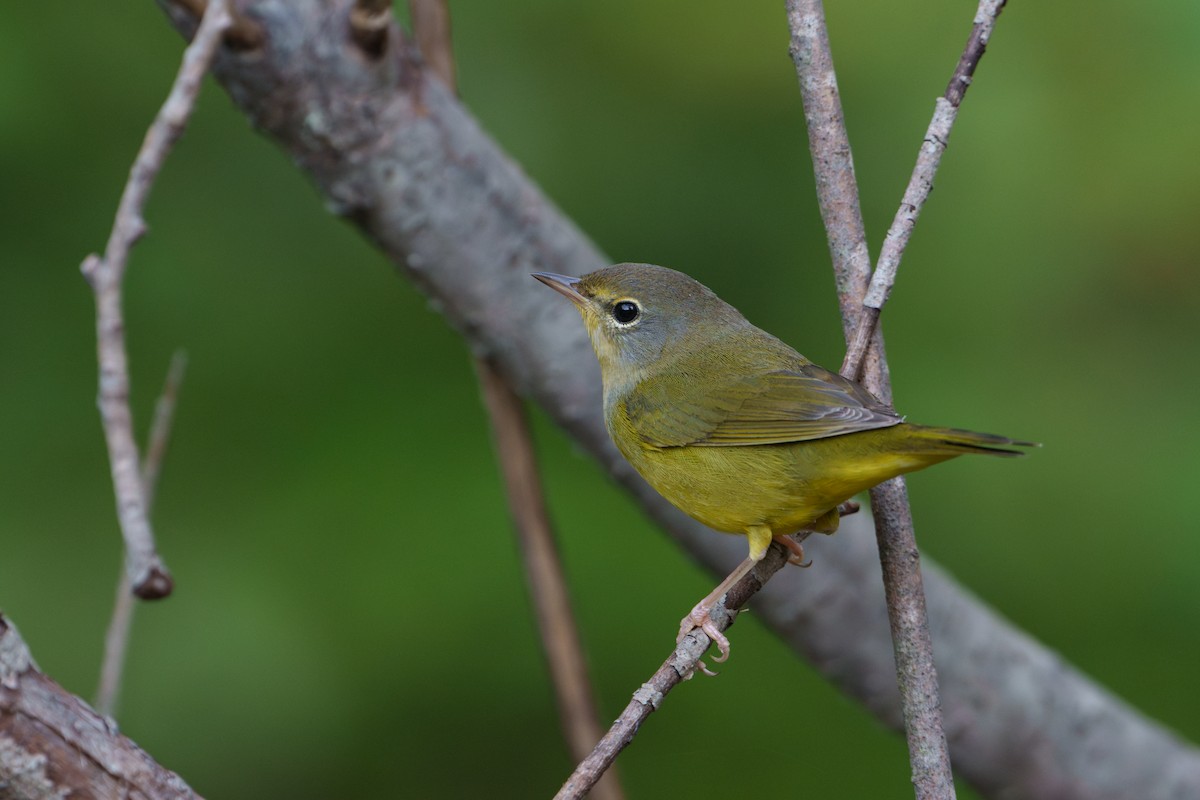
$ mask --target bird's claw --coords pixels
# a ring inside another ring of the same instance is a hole
[[[860,503],[852,500],[848,500],[839,505],[837,509],[840,518],[857,513],[861,508]]]
[[[788,563],[801,567],[806,568],[812,565],[811,560],[806,561],[804,551],[802,545],[791,536],[784,535],[774,537],[776,541],[783,545],[789,550]]]
[[[730,656],[730,644],[728,639],[717,626],[710,616],[711,607],[704,607],[700,604],[681,620],[680,630],[677,639],[677,644],[681,643],[688,634],[697,629],[704,633],[718,649],[719,655],[712,658],[715,663],[724,663]],[[703,661],[699,661],[696,666],[705,674],[714,678],[718,673],[708,669]]]

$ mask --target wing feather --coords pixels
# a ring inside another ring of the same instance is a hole
[[[670,380],[645,379],[623,404],[628,421],[646,443],[654,447],[695,446],[739,446],[773,444],[813,440],[895,425],[903,420],[859,386],[792,353],[797,360],[789,367],[747,376],[715,386],[688,375],[686,368],[672,373]]]

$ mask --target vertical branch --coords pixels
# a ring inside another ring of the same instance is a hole
[[[99,368],[98,404],[105,434],[117,504],[117,512],[126,547],[126,565],[133,593],[145,599],[165,598],[172,590],[172,580],[156,549],[141,481],[138,450],[133,433],[129,398],[130,386],[122,304],[122,286],[130,248],[147,230],[141,210],[168,152],[182,132],[193,109],[200,85],[222,36],[231,23],[224,0],[212,0],[191,44],[186,48],[181,68],[166,100],[149,129],[126,182],[103,258],[91,253],[80,267],[95,292],[97,312],[97,345]]]
[[[827,234],[845,338],[849,342],[860,325],[862,299],[867,291],[871,274],[871,262],[861,210],[851,148],[845,124],[822,4],[819,0],[789,1],[786,6],[791,37],[789,51],[796,65],[801,91],[820,211]],[[875,368],[886,374],[882,336],[875,337],[870,357]],[[880,398],[891,402],[889,390]],[[841,373],[848,374],[844,365]]]
[[[498,370],[484,358],[476,358],[476,367],[512,514],[541,639],[555,691],[561,723],[574,762],[585,760],[602,735],[594,692],[589,681],[581,639],[572,611],[566,580],[547,513],[530,432],[521,400]],[[413,30],[423,58],[434,74],[452,91],[458,92],[450,33],[450,18],[446,0],[409,0]],[[591,796],[597,800],[621,800],[623,794],[615,772],[611,772],[596,784]],[[371,5],[371,0],[358,0],[358,5]]]
[[[848,339],[857,326],[860,313],[858,307],[869,283],[871,266],[850,145],[843,115],[822,3],[812,0],[797,2],[790,0],[786,6],[791,37],[789,51],[797,67],[820,211],[827,233],[845,335]]]
[[[882,249],[878,266],[868,282],[869,262],[861,256],[866,248],[854,174],[820,0],[787,0],[793,55],[801,85],[820,204],[830,241],[848,350],[841,374],[856,380],[862,372],[867,388],[889,403],[891,392],[877,322],[913,227],[927,198],[959,106],[1005,0],[981,0],[968,43],[943,97],[939,98],[914,171]],[[914,783],[918,798],[949,798],[955,795],[944,729],[917,549],[904,480],[897,477],[871,490],[871,495]]]
[[[105,639],[105,649],[95,704],[97,711],[109,717],[114,715],[125,661],[135,605],[128,572],[122,569],[119,577],[113,612]],[[162,392],[157,402],[147,444],[141,479],[148,515],[152,511],[159,477],[169,441],[179,391],[186,368],[186,354],[180,349],[172,358]]]

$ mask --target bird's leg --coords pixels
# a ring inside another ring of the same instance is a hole
[[[736,568],[710,593],[698,603],[681,621],[677,642],[681,642],[692,630],[699,628],[710,638],[721,654],[713,659],[717,662],[722,662],[727,659],[729,652],[729,641],[716,626],[710,615],[713,608],[734,584],[750,571],[759,562],[752,558],[747,558]]]
[[[838,506],[827,511],[814,521],[807,529],[808,530],[829,535],[835,533],[838,529],[840,524],[841,506]]]
[[[729,641],[717,627],[710,615],[713,608],[733,585],[748,573],[763,557],[772,539],[772,531],[765,526],[752,528],[747,532],[750,549],[749,557],[737,567],[710,593],[695,606],[681,621],[677,643],[681,642],[693,629],[700,628],[718,648],[720,655],[714,658],[714,662],[723,662],[728,658],[730,649]],[[708,674],[715,674],[710,672],[701,664],[701,669]]]
[[[861,508],[861,504],[853,500],[849,500],[840,504],[837,508],[838,513],[840,517],[848,516],[857,513]]]

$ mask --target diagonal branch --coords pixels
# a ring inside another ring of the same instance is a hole
[[[380,60],[367,62],[356,49],[344,46],[349,0],[253,0],[247,9],[264,30],[269,44],[254,54],[220,51],[213,71],[258,130],[275,140],[312,180],[329,207],[359,226],[436,305],[476,351],[487,355],[518,392],[536,401],[685,548],[714,573],[723,575],[744,556],[743,544],[717,536],[669,506],[628,468],[603,431],[598,368],[577,316],[530,290],[528,272],[540,270],[579,275],[606,265],[609,260],[553,205],[438,82],[405,70],[417,59],[410,42],[400,41]],[[959,773],[988,796],[1163,800],[1200,794],[1200,752],[1135,711],[983,605],[925,559],[923,567],[931,621],[938,633],[938,661],[950,741]],[[832,681],[890,728],[902,723],[884,605],[867,521],[849,518],[843,534],[815,543],[822,569],[778,574],[757,596],[755,614]],[[168,4],[171,21],[187,36],[195,29],[195,18]]]
[[[110,722],[38,670],[23,639],[9,620],[0,615],[0,798],[142,798],[146,800],[188,800],[198,797],[179,776],[159,765],[127,737],[119,734]]]
[[[96,296],[99,375],[98,404],[105,433],[117,503],[118,516],[125,542],[127,568],[133,593],[145,599],[156,599],[170,595],[173,580],[158,555],[149,521],[129,403],[130,385],[122,305],[122,286],[130,249],[147,229],[141,213],[150,190],[174,142],[179,138],[192,112],[201,83],[231,19],[226,9],[226,0],[212,0],[192,43],[187,47],[176,81],[147,133],[121,197],[111,233],[103,257],[91,253],[80,267]]]
[[[865,352],[876,328],[881,311],[893,287],[900,262],[921,211],[933,188],[933,182],[959,109],[977,66],[985,51],[995,23],[1005,4],[1005,0],[981,0],[969,38],[952,77],[943,95],[936,100],[934,113],[923,140],[915,166],[897,212],[884,240],[879,259],[865,294],[854,299],[862,305],[861,316],[848,348],[842,373],[855,380],[860,376]]]
[[[641,725],[653,712],[658,710],[667,694],[684,680],[690,679],[711,643],[709,636],[695,628],[677,646],[671,655],[635,693],[629,703],[591,753],[579,764],[555,796],[554,800],[579,800],[589,795],[590,790],[612,765],[619,753],[632,742]],[[778,572],[788,563],[788,553],[782,545],[772,542],[766,555],[752,570],[733,586],[711,611],[710,616],[719,631],[726,631],[750,600]],[[803,532],[796,537],[801,540],[808,535]]]

